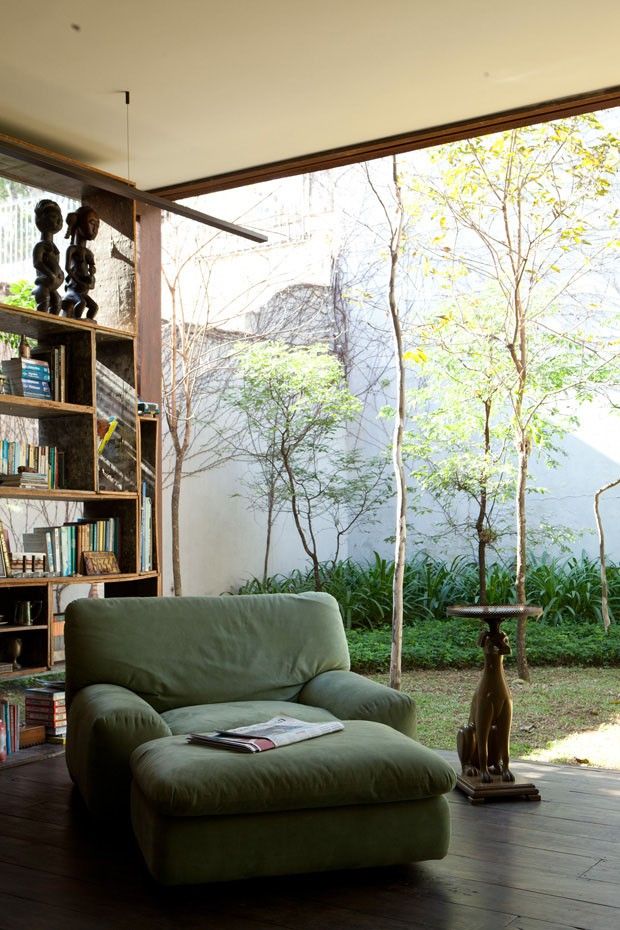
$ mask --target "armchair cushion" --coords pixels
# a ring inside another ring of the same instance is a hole
[[[168,725],[172,734],[186,734],[192,732],[208,732],[213,730],[234,728],[264,722],[275,716],[284,715],[291,716],[309,722],[322,722],[336,719],[332,714],[322,708],[318,708],[285,701],[244,701],[213,704],[203,704],[180,708],[165,712],[161,716]]]
[[[414,701],[408,696],[349,671],[327,671],[316,676],[304,686],[298,697],[299,703],[323,708],[339,719],[354,719],[374,721],[386,724],[406,735],[415,737],[416,722]]]
[[[131,764],[134,779],[148,802],[161,816],[195,817],[250,814],[410,801],[437,796],[451,790],[455,781],[454,772],[441,757],[388,726],[364,721],[347,721],[343,731],[257,754],[230,753],[216,748],[187,744],[183,736],[160,739],[141,745],[132,753]]]

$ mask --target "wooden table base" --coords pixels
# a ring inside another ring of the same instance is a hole
[[[472,804],[479,804],[491,799],[504,799],[509,798],[533,801],[540,801],[541,797],[537,788],[533,783],[517,778],[515,782],[503,782],[500,776],[493,776],[492,783],[482,783],[480,776],[470,777],[458,773],[457,778],[457,788],[464,792]]]

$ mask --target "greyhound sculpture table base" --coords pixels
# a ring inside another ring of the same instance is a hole
[[[472,804],[479,804],[491,798],[514,798],[540,801],[540,795],[534,784],[515,777],[510,770],[510,734],[512,715],[512,697],[504,674],[503,658],[511,652],[507,636],[500,628],[503,621],[509,618],[539,616],[543,610],[539,607],[520,605],[479,606],[458,605],[446,609],[449,616],[477,619],[488,624],[488,630],[482,629],[478,643],[483,648],[485,661],[482,675],[472,701],[468,725],[460,728],[457,735],[457,747],[463,771],[457,777],[457,787],[465,793]]]

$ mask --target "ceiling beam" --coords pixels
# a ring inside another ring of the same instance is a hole
[[[95,169],[66,157],[5,135],[0,134],[0,157],[0,173],[27,184],[30,179],[27,171],[23,171],[23,163],[38,169],[31,181],[36,186],[43,186],[43,190],[55,190],[53,176],[58,174],[75,182],[81,187],[89,186],[104,190],[115,195],[173,213],[225,232],[256,242],[264,242],[268,240],[264,234],[212,216],[179,204],[152,192],[140,190],[121,178]]]
[[[296,175],[319,171],[444,144],[483,135],[613,107],[620,105],[620,85],[598,90],[441,125],[388,137],[350,145],[230,172],[164,186],[152,190],[157,195],[176,200]]]

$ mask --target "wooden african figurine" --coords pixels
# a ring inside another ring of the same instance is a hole
[[[42,234],[41,239],[35,246],[33,252],[33,264],[37,274],[32,294],[35,300],[37,310],[58,315],[61,309],[61,300],[58,290],[63,282],[63,272],[60,266],[60,253],[53,241],[53,235],[62,229],[63,221],[62,214],[57,203],[48,199],[43,199],[37,203],[34,209],[36,226]]]
[[[94,319],[98,310],[98,305],[88,293],[94,288],[96,268],[93,253],[86,247],[85,242],[95,239],[99,229],[99,217],[95,210],[87,205],[83,205],[75,212],[67,215],[67,230],[65,238],[70,238],[71,243],[67,249],[65,262],[66,278],[65,298],[61,301],[63,310],[68,317],[80,318],[85,310],[87,318]]]
[[[479,775],[482,783],[491,784],[493,775],[501,776],[502,782],[514,782],[515,778],[509,767],[509,752],[512,715],[512,697],[505,677],[503,665],[504,656],[511,653],[508,637],[495,623],[490,631],[484,630],[480,635],[478,643],[484,650],[484,670],[472,700],[468,724],[457,731],[457,748],[463,775],[470,777]]]

